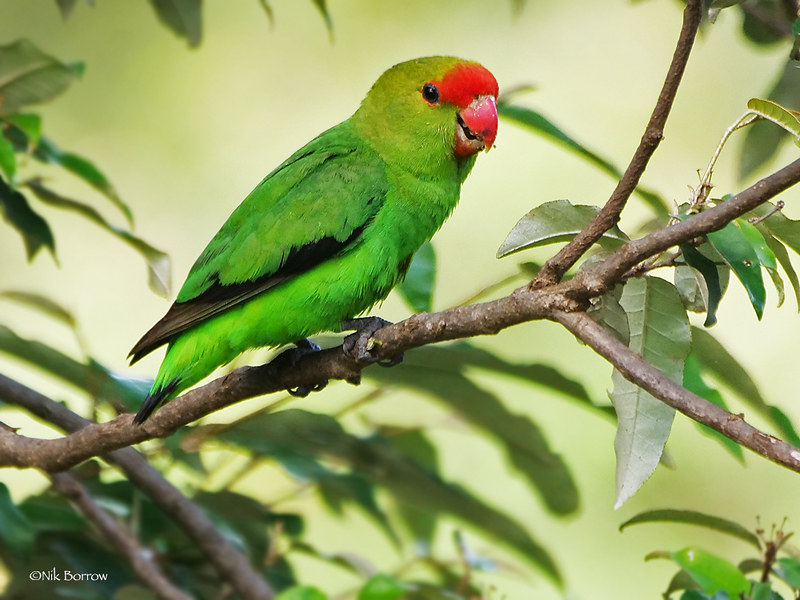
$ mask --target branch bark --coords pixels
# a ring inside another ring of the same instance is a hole
[[[72,462],[72,466],[94,455],[101,455],[104,460],[120,467],[131,482],[144,492],[168,515],[173,519],[198,546],[223,578],[246,600],[268,600],[274,597],[275,593],[266,581],[254,570],[245,556],[223,536],[203,511],[170,483],[133,448],[124,448],[109,452],[82,453],[83,458]],[[39,417],[69,432],[78,432],[98,426],[74,413],[61,404],[0,374],[0,398],[7,402],[23,407]],[[65,441],[55,451],[75,452],[82,443],[74,440],[76,433],[49,441]],[[4,430],[5,435],[0,442],[0,457],[14,442],[14,434]],[[44,440],[33,440],[37,449]],[[123,415],[124,419],[131,420],[131,415]],[[33,462],[30,466],[43,467]],[[59,469],[42,469],[51,472]]]
[[[166,600],[191,600],[191,596],[183,592],[169,581],[154,561],[151,552],[142,547],[129,529],[117,521],[106,511],[96,504],[84,486],[72,476],[66,473],[51,474],[51,480],[55,488],[75,505],[78,509],[100,532],[127,561],[137,575],[151,590],[159,598]]]
[[[675,98],[693,46],[701,20],[703,2],[699,0],[689,0],[684,10],[682,27],[666,77],[654,109],[638,146],[629,164],[607,202],[588,225],[553,257],[547,261],[532,283],[532,287],[543,287],[559,281],[567,271],[602,235],[619,221],[620,215],[662,139],[664,128]]]

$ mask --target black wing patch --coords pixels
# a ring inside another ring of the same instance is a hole
[[[230,309],[259,295],[291,278],[307,271],[332,257],[346,247],[356,243],[363,232],[370,222],[372,218],[355,229],[345,240],[340,241],[331,236],[325,236],[313,242],[291,249],[280,268],[273,273],[267,274],[251,281],[226,285],[216,281],[200,295],[188,301],[173,304],[164,317],[151,328],[137,343],[129,353],[132,364],[159,347],[169,342],[178,334],[201,322]]]

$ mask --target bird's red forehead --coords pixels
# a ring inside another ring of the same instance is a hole
[[[438,87],[440,94],[440,101],[446,102],[461,108],[467,107],[476,96],[490,95],[496,97],[499,91],[498,84],[492,73],[478,63],[463,63],[457,65],[447,72],[441,80],[432,82]]]

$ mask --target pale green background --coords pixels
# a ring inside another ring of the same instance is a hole
[[[503,90],[532,82],[539,89],[519,100],[543,112],[582,141],[624,166],[638,141],[663,78],[679,28],[682,4],[668,0],[583,2],[530,0],[519,18],[512,17],[511,1],[464,0],[430,1],[330,0],[336,35],[333,44],[310,0],[272,0],[276,21],[272,28],[257,1],[205,1],[203,45],[194,51],[157,22],[147,2],[99,0],[94,10],[83,4],[63,23],[51,0],[0,0],[0,43],[25,36],[60,59],[86,61],[86,76],[52,106],[42,107],[46,133],[62,146],[96,160],[134,211],[139,235],[171,254],[177,288],[194,259],[233,208],[270,169],[317,133],[350,115],[377,75],[394,63],[421,55],[452,54],[480,61],[495,73]],[[692,528],[644,526],[619,534],[618,524],[640,511],[660,507],[703,509],[754,527],[757,514],[766,526],[789,516],[788,529],[797,527],[800,477],[752,455],[744,468],[679,415],[668,447],[678,470],[660,469],[632,500],[614,512],[613,427],[562,399],[515,382],[478,377],[501,392],[514,412],[531,413],[572,468],[583,499],[578,516],[554,520],[492,447],[442,411],[399,392],[370,408],[369,415],[386,422],[428,423],[441,446],[445,474],[528,525],[535,537],[549,546],[564,571],[570,598],[657,598],[676,568],[665,561],[642,562],[647,552],[699,544],[736,562],[751,554],[745,545]],[[493,254],[516,219],[538,203],[559,198],[600,205],[615,183],[569,154],[503,121],[494,150],[480,159],[462,194],[462,204],[435,239],[440,265],[435,307],[447,308],[515,270],[515,257],[498,262]],[[153,376],[160,354],[127,370],[125,356],[132,345],[169,305],[146,289],[144,268],[137,254],[80,218],[41,207],[54,227],[60,268],[44,253],[28,267],[17,233],[0,226],[0,289],[23,289],[53,295],[77,315],[90,353],[119,372]],[[677,203],[685,200],[724,129],[743,113],[747,98],[762,94],[780,69],[787,46],[765,50],[742,43],[738,13],[727,11],[699,39],[662,145],[643,181]],[[763,324],[757,322],[740,286],[733,282],[714,332],[752,372],[767,397],[800,422],[795,395],[796,345],[800,323],[792,298],[778,311],[773,293]],[[610,367],[553,324],[533,322],[479,342],[517,360],[546,362],[583,381],[600,402],[610,386]],[[306,514],[310,539],[324,551],[356,551],[388,571],[406,560],[355,510],[342,523],[321,512]],[[473,548],[511,562],[513,568],[479,579],[497,588],[490,597],[558,599],[559,593],[523,562],[468,531]],[[1,304],[0,320],[25,336],[41,339],[81,356],[69,331],[5,302]],[[58,399],[73,399],[83,407],[79,394],[3,356],[0,369]],[[306,580],[335,593],[358,584],[353,576],[309,560],[297,562]],[[269,470],[241,482],[238,488],[271,501],[291,489],[290,482]],[[123,221],[103,199],[51,168],[58,189],[93,203],[118,224]],[[46,480],[34,471],[0,471],[16,499],[41,488]],[[359,392],[343,384],[295,405],[331,411]],[[720,161],[716,181],[719,194],[738,190],[734,147]],[[14,412],[2,409],[0,419],[27,435],[57,435]],[[393,296],[378,312],[387,319],[401,320],[409,311]],[[635,200],[622,226],[635,227],[647,213]],[[785,194],[787,213],[797,215],[798,191]],[[310,505],[303,496],[279,508],[302,510]],[[234,416],[261,404],[253,400],[226,413]],[[453,552],[445,529],[438,550]],[[779,163],[790,161],[796,148],[786,148]],[[225,458],[212,453],[205,458],[210,466]]]

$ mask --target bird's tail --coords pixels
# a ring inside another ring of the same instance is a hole
[[[178,388],[180,381],[179,379],[173,379],[166,384],[153,389],[147,396],[133,420],[134,424],[140,425],[162,404],[173,397]]]

